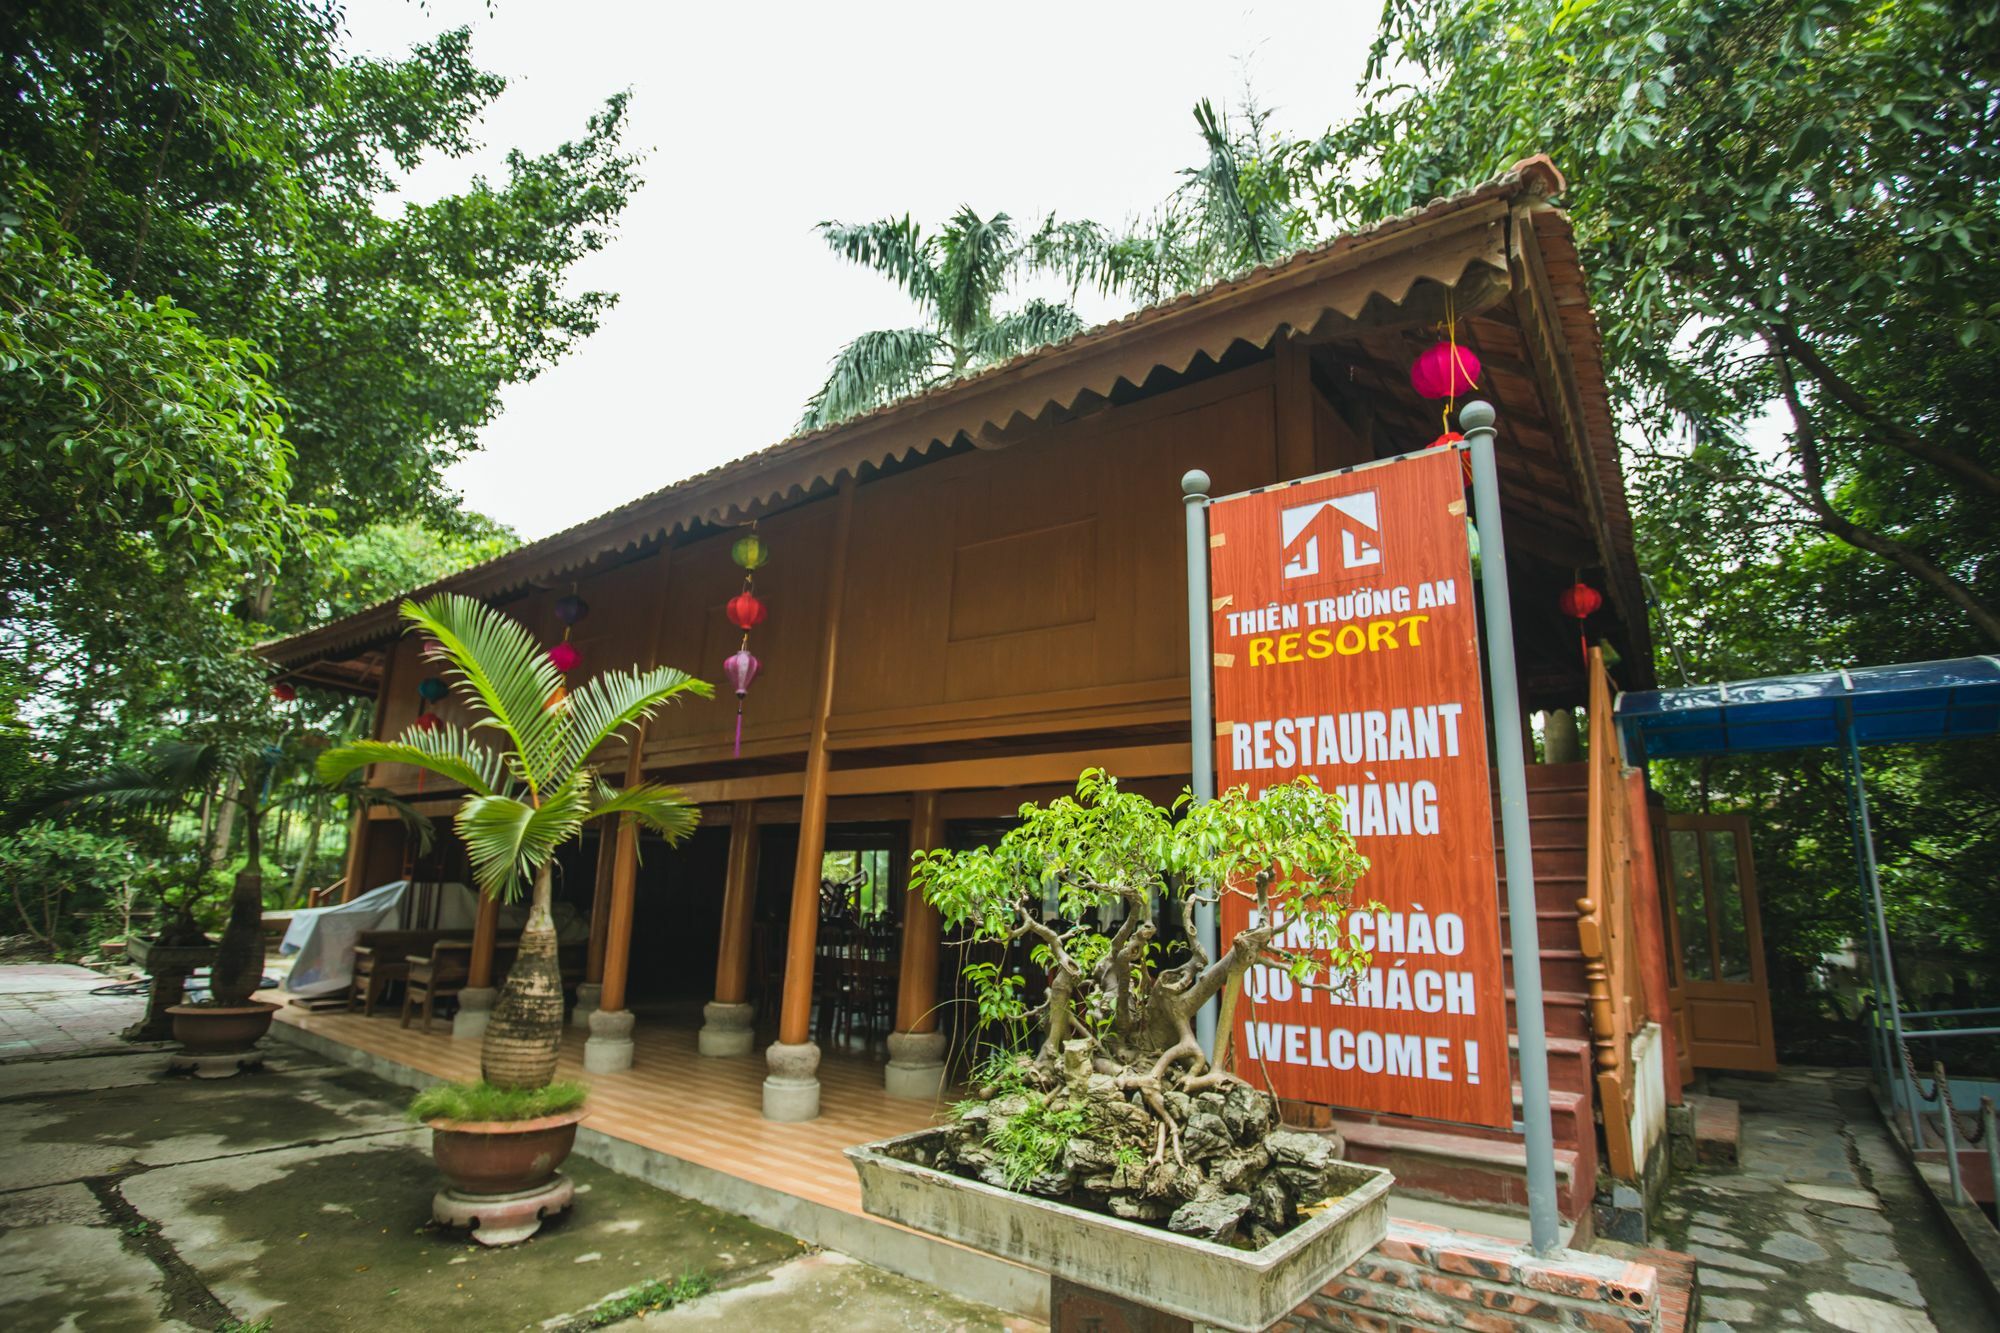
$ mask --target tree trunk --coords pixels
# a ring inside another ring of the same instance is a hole
[[[484,1034],[481,1055],[482,1077],[496,1087],[535,1088],[547,1085],[554,1077],[563,1026],[563,998],[556,939],[551,913],[552,869],[546,863],[537,874],[530,913],[522,934],[516,958]]]
[[[260,811],[248,809],[244,820],[246,863],[234,880],[229,918],[219,943],[211,980],[212,997],[221,1005],[245,1004],[261,983],[265,959],[265,946],[261,920],[263,905],[262,899]]]
[[[316,856],[322,833],[326,811],[323,805],[315,801],[307,831],[304,847],[297,863],[289,896],[285,901],[303,906],[307,878]]]

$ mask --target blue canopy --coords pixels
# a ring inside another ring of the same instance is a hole
[[[1664,690],[1620,693],[1613,710],[1631,760],[1784,750],[1846,744],[1843,727],[1851,720],[1855,742],[1861,745],[1927,742],[2000,733],[2000,658],[1983,656],[1944,661],[1853,668]]]

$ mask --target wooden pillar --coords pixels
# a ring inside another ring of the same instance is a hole
[[[754,1044],[754,1009],[748,1001],[751,943],[756,893],[757,833],[754,803],[746,800],[732,803],[730,840],[724,886],[714,1001],[704,1008],[704,1023],[698,1037],[698,1049],[703,1056],[746,1055]]]
[[[938,961],[941,942],[941,923],[935,908],[918,893],[905,895],[899,978],[896,1031],[902,1033],[931,1033],[937,1028],[936,1002]],[[942,846],[944,829],[938,792],[915,793],[910,831],[910,851],[931,850]]]
[[[578,984],[576,1002],[570,1017],[570,1026],[587,1028],[589,1015],[598,1008],[609,927],[611,884],[615,865],[617,840],[613,829],[601,829],[589,921],[589,934],[583,980]]]
[[[1278,333],[1273,343],[1274,365],[1274,430],[1276,441],[1277,480],[1284,481],[1310,475],[1317,471],[1314,435],[1313,400],[1317,392],[1311,382],[1309,352],[1297,342],[1290,331]]]
[[[455,1039],[476,1039],[483,1036],[497,995],[493,982],[498,926],[499,900],[482,892],[478,899],[467,984],[458,995],[458,1007],[453,1020],[452,1034]]]
[[[941,941],[941,922],[935,909],[918,893],[905,894],[895,1030],[888,1039],[890,1058],[884,1074],[885,1090],[891,1095],[935,1102],[942,1094],[945,1083],[945,1034],[939,1031],[936,1007],[938,965]],[[943,845],[944,833],[939,792],[929,791],[914,794],[910,830],[910,851],[934,849]]]
[[[824,607],[825,618],[804,780],[802,808],[789,923],[778,1041],[766,1053],[771,1072],[764,1085],[765,1117],[780,1120],[809,1120],[819,1114],[818,1049],[809,1039],[827,806],[829,763],[827,732],[833,697],[848,548],[854,508],[855,484],[851,474],[842,484],[837,504]]]
[[[369,825],[367,808],[356,798],[350,825],[349,839],[341,898],[343,902],[350,901],[363,891],[360,882],[366,872]]]
[[[346,874],[341,901],[349,901],[372,887],[360,883],[367,873],[370,826],[367,808],[356,799],[345,870]],[[377,741],[383,739],[393,668],[399,641],[392,641],[384,650],[383,670],[377,687],[370,736]]]
[[[583,1067],[591,1073],[615,1072],[631,1067],[633,1018],[626,1007],[637,862],[638,827],[634,821],[621,817],[617,824],[602,976],[597,1008],[587,1017],[591,1035],[586,1044]],[[643,730],[630,744],[624,786],[629,787],[642,780],[644,737]]]

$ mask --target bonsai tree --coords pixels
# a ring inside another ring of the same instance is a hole
[[[1047,981],[1042,1000],[1029,1007],[1023,978],[988,960],[965,969],[983,1020],[1002,1034],[1004,1047],[975,1076],[974,1098],[959,1105],[941,1165],[1007,1188],[1061,1197],[1213,1238],[1227,1238],[1254,1209],[1253,1226],[1274,1234],[1295,1221],[1297,1207],[1323,1198],[1335,1141],[1280,1131],[1274,1097],[1210,1062],[1195,1036],[1195,1017],[1204,1004],[1228,992],[1256,964],[1282,967],[1302,986],[1341,990],[1370,960],[1346,932],[1345,916],[1367,864],[1344,829],[1341,803],[1307,776],[1252,797],[1240,787],[1198,806],[1184,793],[1169,810],[1126,790],[1102,770],[1087,770],[1072,796],[1021,808],[1019,824],[991,848],[916,853],[911,886],[970,938],[1009,947],[1024,943]],[[1211,958],[1198,939],[1197,910],[1244,898],[1249,921]],[[1161,956],[1158,913],[1178,910],[1184,951],[1170,962]]]
[[[636,745],[638,729],[665,704],[683,695],[712,696],[712,686],[672,667],[609,671],[565,694],[561,674],[524,626],[471,598],[442,593],[422,603],[404,602],[400,614],[433,645],[425,651],[477,715],[469,729],[445,723],[427,730],[413,726],[395,741],[354,741],[327,751],[317,765],[322,781],[338,783],[369,764],[390,763],[417,766],[466,792],[453,819],[482,894],[506,903],[532,897],[518,952],[482,1040],[481,1063],[484,1082],[502,1090],[543,1088],[553,1079],[562,1031],[562,992],[551,906],[553,857],[593,819],[629,818],[676,844],[694,828],[699,813],[678,790],[645,781],[614,790],[602,780],[589,757],[628,727]]]
[[[207,889],[207,880],[221,854],[199,814],[203,805],[233,808],[242,823],[245,860],[231,882],[228,918],[218,943],[210,983],[212,1001],[224,1006],[244,1005],[262,983],[265,953],[262,917],[264,902],[263,828],[271,811],[311,798],[311,790],[283,779],[304,769],[321,742],[315,733],[290,732],[275,740],[169,741],[160,743],[136,760],[110,765],[101,772],[47,791],[34,805],[52,814],[87,810],[151,812],[192,826],[194,833],[184,863],[184,880],[172,920],[162,933],[163,942],[201,942],[204,938],[192,921],[193,908]],[[429,822],[390,792],[365,786],[358,777],[342,782],[340,791],[367,804],[389,804],[426,847],[431,833]]]

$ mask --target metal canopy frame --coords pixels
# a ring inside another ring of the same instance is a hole
[[[1870,919],[1863,933],[1877,996],[1869,1046],[1871,1067],[1893,1106],[1896,1084],[1900,1079],[1914,1150],[1925,1147],[1919,1092],[1906,1041],[1997,1035],[2000,1026],[1933,1027],[1934,1020],[1995,1017],[2000,1009],[1905,1011],[1898,991],[1860,752],[1865,745],[1924,743],[2000,734],[2000,657],[1984,656],[1950,660],[1854,668],[1618,695],[1613,711],[1628,759],[1633,761],[1781,751],[1838,746],[1844,751],[1846,786],[1857,871]],[[1888,1027],[1881,1025],[1881,1009],[1886,1003]],[[1940,1109],[1948,1128],[1949,1106]]]

